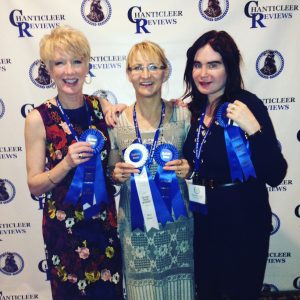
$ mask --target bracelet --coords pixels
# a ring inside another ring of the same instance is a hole
[[[260,135],[264,132],[263,131],[261,127],[260,129],[253,133],[254,134],[248,135],[247,133],[247,138],[250,139],[251,139],[256,136]]]
[[[48,180],[54,185],[58,184],[58,183],[53,181],[50,177],[50,171],[48,171],[47,174]]]
[[[187,180],[191,179],[194,172],[194,170],[190,169],[190,170],[184,179],[189,179]]]

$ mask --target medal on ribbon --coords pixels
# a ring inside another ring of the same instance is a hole
[[[175,171],[170,171],[162,169],[166,163],[170,161],[178,159],[178,151],[174,145],[170,144],[160,144],[156,149],[154,154],[154,158],[158,165],[158,168],[155,177],[155,182],[160,192],[160,194],[166,205],[171,215],[172,213],[172,208],[174,213],[176,220],[181,216],[187,216],[187,215],[183,199],[180,190],[177,178]]]
[[[99,131],[95,129],[88,129],[82,133],[79,140],[89,142],[93,150],[93,156],[86,162],[79,165],[76,170],[68,192],[65,198],[65,203],[71,203],[75,206],[80,198],[81,198],[85,218],[91,218],[95,215],[100,212],[101,204],[108,202],[108,197],[100,154],[100,153],[104,146],[105,142],[103,134]]]
[[[146,147],[142,144],[138,143],[133,143],[125,150],[124,154],[124,158],[125,162],[132,164],[134,167],[139,168],[143,167],[147,161],[149,153],[149,152]]]
[[[247,179],[251,176],[256,178],[256,174],[251,159],[249,150],[246,145],[241,130],[238,126],[234,126],[230,124],[230,120],[226,116],[226,110],[228,106],[229,102],[225,102],[227,103],[222,104],[218,110],[216,117],[218,122],[219,122],[220,126],[224,128],[224,134],[227,152],[229,163],[232,181],[238,180],[242,182]]]
[[[159,222],[164,225],[168,221],[173,221],[160,195],[152,178],[149,170],[146,165],[147,159],[148,161],[149,152],[143,144],[137,143],[133,143],[124,151],[124,161],[133,165],[141,170],[140,174],[131,174],[131,222],[132,230],[139,228],[139,229],[143,230],[145,225],[146,230],[148,231],[152,228],[159,229]]]

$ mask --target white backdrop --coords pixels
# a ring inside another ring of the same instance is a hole
[[[299,233],[300,225],[299,150],[300,146],[299,89],[299,58],[300,48],[299,35],[300,5],[299,0],[278,0],[238,1],[218,0],[222,13],[216,17],[208,17],[205,12],[209,0],[151,0],[102,0],[101,5],[105,18],[101,21],[88,19],[92,0],[38,0],[5,0],[0,2],[0,126],[1,130],[0,147],[0,299],[51,299],[41,228],[43,197],[37,198],[31,196],[26,183],[25,154],[23,133],[24,127],[24,119],[30,110],[55,94],[51,82],[39,83],[37,79],[39,67],[39,39],[54,27],[64,24],[68,24],[79,29],[85,33],[91,43],[92,55],[90,74],[92,78],[91,84],[85,86],[85,93],[107,94],[109,101],[131,103],[134,99],[134,94],[125,74],[125,61],[127,52],[135,42],[148,39],[159,43],[165,50],[172,69],[171,76],[164,90],[164,99],[180,98],[184,90],[183,77],[186,50],[198,36],[211,29],[226,30],[232,35],[239,47],[244,59],[243,74],[246,88],[259,96],[268,108],[289,167],[285,180],[276,188],[269,188],[273,217],[274,231],[271,238],[271,246],[265,280],[265,288],[273,291],[300,289],[300,244]],[[273,58],[276,68],[271,74],[261,71],[267,56]]]

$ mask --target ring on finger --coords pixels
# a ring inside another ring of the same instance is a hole
[[[83,159],[84,157],[82,153],[79,153],[78,156],[79,159]]]

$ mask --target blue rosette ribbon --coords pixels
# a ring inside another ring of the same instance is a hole
[[[139,229],[143,231],[145,226],[147,230],[151,229],[146,226],[144,218],[146,217],[143,213],[142,205],[146,197],[148,198],[148,203],[152,201],[155,209],[154,215],[158,222],[164,225],[168,222],[172,222],[172,218],[164,202],[161,197],[159,192],[150,173],[149,169],[146,164],[148,159],[149,153],[148,149],[143,144],[137,143],[133,143],[125,150],[124,155],[124,161],[131,164],[140,169],[142,173],[146,174],[146,179],[143,183],[138,180],[139,174],[131,174],[130,182],[131,186],[131,224],[132,230]],[[150,192],[141,195],[141,190],[147,190],[148,187]]]
[[[161,144],[155,149],[154,158],[158,165],[157,171],[154,179],[157,186],[160,192],[162,198],[166,204],[171,215],[172,213],[172,208],[174,213],[175,219],[177,219],[181,216],[187,216],[187,214],[183,198],[182,198],[180,190],[179,185],[175,171],[164,170],[163,168],[166,163],[170,161],[178,159],[178,151],[174,145],[170,144]]]
[[[108,203],[108,196],[100,154],[100,153],[104,146],[105,142],[103,134],[99,131],[95,129],[88,129],[82,133],[79,140],[89,142],[93,149],[93,156],[86,162],[79,165],[76,170],[67,194],[64,200],[65,203],[70,203],[75,206],[78,203],[79,199],[83,206],[84,215],[87,220],[91,218],[100,212],[100,208],[103,203]]]
[[[238,180],[241,182],[250,178],[250,176],[256,178],[255,170],[253,164],[251,160],[250,153],[248,148],[243,137],[243,134],[240,128],[231,124],[231,120],[226,116],[226,110],[229,104],[230,103],[226,102],[221,105],[216,114],[216,118],[220,126],[224,128],[224,135],[229,163],[232,181]]]

